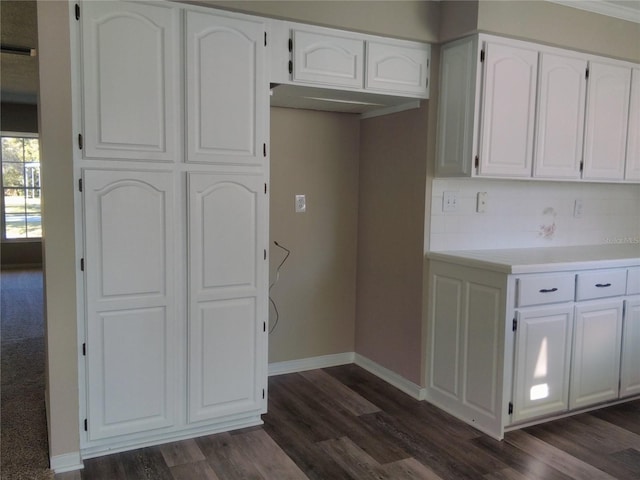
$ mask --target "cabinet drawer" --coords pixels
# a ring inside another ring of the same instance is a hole
[[[558,275],[540,275],[518,278],[518,285],[516,302],[518,307],[572,301],[574,300],[575,278],[574,274],[562,274]]]
[[[577,275],[577,284],[576,301],[624,295],[626,291],[626,285],[627,271],[623,269],[615,270],[604,270],[584,272]]]
[[[640,295],[640,267],[636,267],[628,269],[627,280],[627,295]]]

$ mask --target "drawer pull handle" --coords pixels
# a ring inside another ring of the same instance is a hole
[[[595,284],[595,287],[599,288],[603,288],[610,287],[611,285],[611,283],[607,283],[605,284],[597,283],[599,284]]]
[[[546,289],[542,289],[538,291],[541,293],[550,293],[555,292],[559,289],[554,287],[555,288]]]

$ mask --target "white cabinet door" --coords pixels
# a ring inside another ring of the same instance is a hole
[[[594,62],[590,62],[587,95],[585,137],[583,178],[588,179],[619,180],[624,177],[631,74],[631,69],[627,67]]]
[[[640,180],[640,68],[634,68],[632,72],[631,97],[629,107],[629,118],[627,142],[626,162],[625,179],[637,181]]]
[[[485,51],[480,143],[480,154],[478,175],[517,177],[530,177],[532,173],[533,142],[538,51],[495,43],[486,42]]]
[[[175,161],[181,157],[179,109],[181,95],[178,52],[179,38],[179,10],[169,4],[153,3],[92,1],[82,3],[82,73],[84,158],[97,158],[163,161]]]
[[[580,178],[580,164],[582,160],[586,82],[587,61],[583,59],[546,53],[541,53],[538,87],[537,114],[534,167],[534,177],[545,178]]]
[[[617,398],[620,373],[620,363],[622,324],[622,300],[605,300],[582,303],[576,306],[570,393],[570,408],[575,409]]]
[[[632,395],[640,394],[640,296],[625,300],[625,315],[623,329],[623,337],[621,363],[620,396],[622,397]]]
[[[189,174],[188,183],[189,207],[189,282],[188,359],[189,423],[258,410],[263,406],[266,371],[266,278],[266,199],[263,176],[212,174]]]
[[[292,80],[296,82],[319,85],[344,87],[363,88],[364,54],[364,40],[340,36],[333,32],[306,31],[295,28],[292,33],[293,47],[293,63]]]
[[[187,161],[244,165],[262,165],[266,156],[268,105],[268,81],[265,70],[266,49],[264,44],[265,26],[262,22],[226,17],[208,13],[187,11],[186,43],[187,97]]]
[[[479,59],[477,57],[477,38],[473,37],[443,46],[441,51],[439,97],[436,148],[436,175],[443,176],[470,176],[475,152],[476,139],[474,117],[477,86],[476,78]]]
[[[366,71],[365,86],[367,90],[401,94],[408,94],[428,98],[429,59],[430,53],[429,45],[414,45],[414,46],[368,41],[366,45]]]
[[[513,420],[517,422],[527,419],[568,410],[572,331],[573,329],[573,304],[559,307],[544,307],[522,310],[517,313],[518,321],[516,335],[515,375]]]
[[[150,172],[85,170],[83,185],[84,209],[86,308],[86,342],[88,399],[88,438],[94,440],[173,425],[173,407],[176,319],[174,291],[173,182],[171,173]]]

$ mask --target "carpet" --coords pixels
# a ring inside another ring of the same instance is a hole
[[[50,480],[55,477],[49,467],[46,417],[45,410],[45,357],[43,307],[43,280],[42,271],[38,269],[22,270],[3,270],[0,275],[0,474],[1,480]]]

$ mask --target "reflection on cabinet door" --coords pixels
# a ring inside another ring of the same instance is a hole
[[[583,178],[590,179],[621,180],[624,175],[631,75],[631,68],[594,62],[589,63],[589,81],[587,96]]]
[[[519,177],[530,177],[532,173],[533,142],[538,51],[487,42],[485,46],[485,71],[482,102],[480,145],[479,175]]]
[[[193,422],[241,413],[260,410],[262,406],[266,361],[265,335],[266,325],[266,265],[266,203],[262,175],[234,175],[197,173],[189,175],[189,311],[188,329],[189,349],[189,421]]]
[[[517,313],[518,323],[516,335],[515,382],[513,420],[517,422],[526,419],[568,410],[569,382],[572,332],[573,328],[573,304],[560,307],[541,307],[522,310]]]
[[[85,239],[86,318],[88,407],[88,436],[94,440],[173,425],[173,406],[176,321],[174,289],[173,204],[173,183],[171,174],[158,172],[104,171],[86,170],[83,183]]]
[[[168,3],[150,2],[111,2],[83,1],[82,26],[82,69],[84,140],[83,154],[85,158],[109,158],[154,161],[175,161],[181,157],[179,109],[181,95],[178,52],[179,38],[179,10]]]
[[[620,397],[626,396],[640,394],[640,297],[635,297],[625,301],[625,314],[623,330],[623,338],[621,363]]]
[[[585,75],[588,62],[584,59],[541,53],[538,92],[538,105],[535,149],[534,176],[546,178],[580,178],[580,164],[582,160],[586,80]]]
[[[263,165],[266,154],[267,129],[265,120],[268,116],[268,81],[265,70],[264,24],[260,22],[230,18],[208,13],[187,11],[186,35],[187,131],[187,161],[239,165]]]
[[[620,361],[622,326],[622,314],[623,304],[622,300],[599,300],[601,301],[585,302],[576,306],[573,350],[570,395],[570,408],[575,409],[617,398],[620,373]]]

